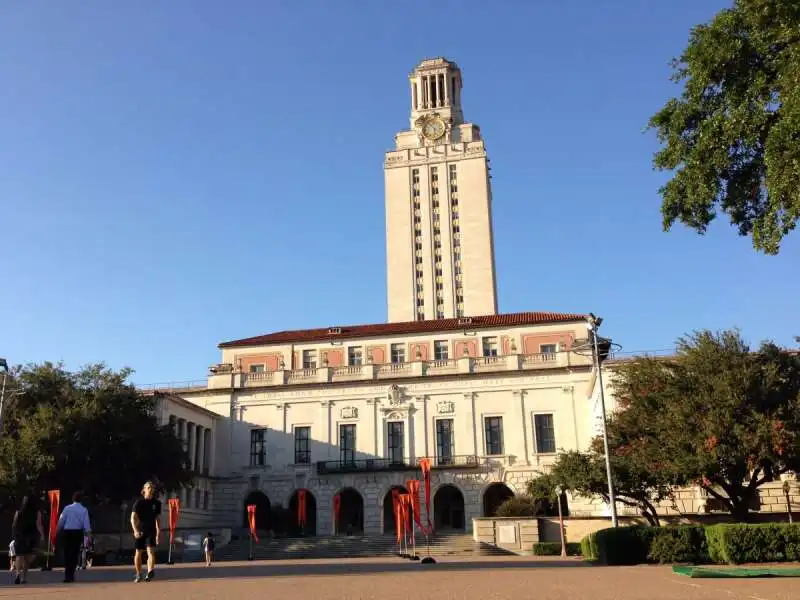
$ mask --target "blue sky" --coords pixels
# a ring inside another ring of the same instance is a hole
[[[668,61],[684,48],[690,28],[730,3],[719,0],[609,0],[541,0],[369,2],[365,0],[58,2],[19,0],[3,2],[0,17],[0,248],[2,252],[0,354],[13,363],[62,359],[72,368],[95,360],[135,368],[137,383],[200,379],[218,358],[217,342],[284,329],[384,321],[386,317],[382,156],[398,130],[408,127],[408,72],[424,57],[443,55],[458,62],[463,72],[465,118],[482,126],[492,164],[500,311],[593,311],[605,318],[604,330],[629,351],[671,348],[677,336],[692,329],[739,327],[754,344],[765,337],[788,345],[796,333],[800,232],[787,240],[779,257],[761,256],[721,218],[704,237],[679,227],[662,234],[657,189],[666,176],[651,169],[654,135],[642,132],[650,115],[680,89],[669,81]]]

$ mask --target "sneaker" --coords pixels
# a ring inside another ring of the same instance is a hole
[[[21,579],[20,575],[16,575],[14,580],[14,584],[21,584]]]
[[[142,576],[138,574],[135,576],[134,583],[138,583],[142,581]]]
[[[152,580],[154,576],[154,571],[149,571],[145,577],[145,581],[148,582]]]

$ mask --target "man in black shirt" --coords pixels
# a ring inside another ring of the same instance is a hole
[[[142,578],[141,573],[143,554],[147,550],[147,573],[144,581],[149,581],[154,577],[155,559],[155,549],[159,543],[160,531],[161,502],[155,498],[155,485],[149,481],[144,484],[142,491],[142,497],[134,503],[131,516],[131,523],[135,540],[135,551],[134,564],[136,572],[135,582],[140,582]]]

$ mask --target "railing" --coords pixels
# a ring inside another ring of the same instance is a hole
[[[207,388],[208,386],[208,380],[193,380],[189,381],[169,382],[144,384],[137,384],[136,388],[141,391],[167,391],[165,392],[181,390]]]
[[[569,367],[591,367],[592,358],[568,352],[522,354],[481,357],[470,357],[382,364],[366,364],[346,366],[327,366],[305,369],[266,371],[253,373],[228,372],[210,375],[207,381],[174,382],[161,384],[152,384],[137,386],[142,390],[155,390],[172,391],[203,388],[222,389],[245,387],[261,387],[346,381],[361,381],[460,374],[546,369]]]
[[[405,458],[401,461],[385,458],[374,458],[368,459],[325,461],[317,462],[317,475],[346,473],[392,471],[412,471],[420,468],[417,460]],[[461,469],[478,467],[481,463],[480,457],[473,455],[459,455],[455,456],[434,457],[432,468],[437,469]]]
[[[455,455],[453,456],[438,456],[434,458],[432,468],[437,469],[466,468],[478,467],[480,463],[480,458],[476,455]]]
[[[371,472],[386,471],[410,471],[418,468],[416,465],[411,463],[410,459],[403,459],[403,461],[397,461],[386,458],[375,458],[371,459],[344,460],[328,461],[321,461],[317,462],[317,475],[341,473]]]

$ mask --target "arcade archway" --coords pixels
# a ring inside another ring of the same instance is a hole
[[[483,517],[492,517],[496,516],[496,512],[500,505],[508,499],[514,497],[514,492],[506,485],[502,483],[491,483],[486,489],[483,496]]]
[[[361,494],[356,490],[352,488],[345,488],[338,493],[339,499],[339,512],[336,532],[341,535],[346,535],[359,534],[363,532],[364,524],[364,503]]]
[[[392,491],[397,490],[401,493],[408,493],[408,490],[402,486],[392,486],[387,492],[384,497],[383,504],[383,532],[389,534],[394,534],[396,531],[395,517],[393,508]]]
[[[462,531],[465,529],[465,508],[463,495],[459,489],[452,485],[448,484],[439,488],[436,492],[433,499],[434,524],[436,531],[452,529]]]
[[[289,509],[293,519],[292,523],[289,529],[290,535],[300,535],[315,536],[317,533],[317,504],[315,496],[309,490],[305,490],[306,518],[306,523],[302,528],[298,521],[298,507],[299,509],[298,494],[299,490],[296,490],[289,501]]]
[[[267,495],[260,491],[255,490],[249,493],[244,502],[243,509],[243,527],[249,528],[249,523],[247,507],[250,505],[256,505],[256,529],[260,531],[269,531],[271,528],[271,504]]]

